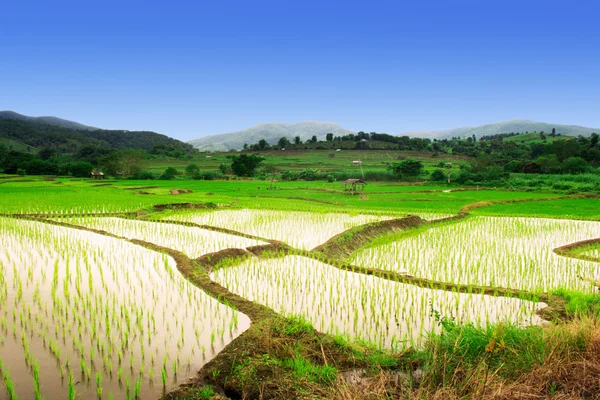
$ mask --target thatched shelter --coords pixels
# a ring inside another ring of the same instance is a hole
[[[103,172],[93,171],[92,173],[91,171],[90,177],[93,179],[104,179],[104,174]]]
[[[364,187],[367,183],[359,179],[348,179],[342,182],[345,191],[348,191],[354,193],[361,191],[364,191]]]

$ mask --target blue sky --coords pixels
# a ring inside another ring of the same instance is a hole
[[[104,128],[152,130],[185,140],[242,129],[262,122],[334,121],[349,129],[394,133],[470,126],[516,118],[600,127],[600,5],[592,1],[362,1],[196,1],[192,2],[112,1],[5,1],[0,10],[0,110],[12,110],[29,115],[52,115]]]

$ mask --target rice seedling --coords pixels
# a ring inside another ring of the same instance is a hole
[[[243,248],[266,243],[260,241],[223,233],[211,231],[194,227],[189,227],[165,223],[123,219],[119,218],[105,217],[93,218],[87,217],[85,218],[67,218],[58,220],[72,224],[105,231],[124,237],[138,239],[181,251],[190,257],[195,258],[205,254],[214,252],[228,248]],[[173,275],[175,271],[171,269],[169,274]]]
[[[187,211],[171,215],[167,219],[172,220],[226,228],[263,238],[282,241],[293,247],[306,250],[311,249],[325,242],[330,238],[343,231],[362,224],[379,221],[392,218],[388,216],[364,215],[355,215],[335,213],[288,212],[268,210],[245,210],[234,210],[203,212],[195,212]]]
[[[535,313],[543,304],[517,299],[474,294],[467,294],[424,288],[390,281],[372,276],[343,271],[313,259],[297,256],[287,256],[280,259],[250,259],[236,267],[219,269],[212,274],[213,279],[241,296],[268,306],[285,315],[303,315],[319,330],[333,334],[349,337],[353,340],[370,342],[379,347],[397,350],[409,346],[418,347],[428,332],[439,330],[432,308],[445,317],[460,322],[471,322],[478,325],[501,322],[523,325],[542,323]]]
[[[589,221],[496,217],[473,217],[459,223],[432,228],[424,232],[358,251],[349,262],[353,264],[407,273],[411,275],[444,282],[522,289],[538,292],[545,292],[560,288],[573,289],[586,292],[593,291],[592,285],[579,277],[600,280],[600,271],[595,263],[557,255],[552,249],[574,242],[600,236],[600,223]]]
[[[2,356],[11,369],[20,368],[17,360],[25,360],[28,366],[24,375],[20,373],[18,382],[14,384],[7,373],[3,375],[5,384],[15,396],[20,392],[24,398],[63,398],[73,396],[77,387],[77,395],[86,398],[100,397],[113,392],[118,398],[127,396],[121,382],[133,382],[144,395],[156,397],[163,393],[142,377],[159,372],[160,366],[153,364],[147,354],[153,342],[152,356],[176,361],[183,355],[191,354],[193,345],[199,341],[208,345],[211,331],[219,332],[219,340],[205,358],[195,357],[191,359],[194,368],[198,369],[234,338],[250,325],[248,318],[221,304],[194,287],[179,275],[172,258],[120,240],[78,230],[29,221],[0,218],[0,298],[7,296],[6,309],[1,313],[0,328],[14,333],[3,338]],[[73,381],[73,366],[77,364],[83,381],[89,384],[78,386]],[[53,359],[57,368],[39,368],[38,360]],[[167,324],[179,334],[169,335],[164,331]],[[179,384],[180,379],[163,384],[167,388]],[[199,336],[195,331],[196,326],[205,326]],[[69,376],[69,383],[62,384],[61,376]],[[135,394],[136,388],[129,387],[129,395]],[[229,330],[235,315],[236,324]],[[116,375],[112,368],[117,364]]]

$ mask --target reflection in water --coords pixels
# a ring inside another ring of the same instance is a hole
[[[440,329],[432,314],[432,310],[439,312],[442,317],[454,318],[458,321],[482,324],[504,321],[516,324],[539,324],[542,320],[534,314],[536,310],[546,305],[523,300],[483,295],[465,294],[422,288],[365,275],[344,271],[312,259],[298,256],[286,256],[285,258],[260,260],[253,258],[236,267],[224,268],[212,273],[213,279],[239,295],[268,306],[283,314],[305,316],[319,331],[346,336],[355,340],[364,340],[385,348],[399,349],[408,346],[419,346],[428,331]]]
[[[87,232],[33,222],[0,218],[0,356],[3,370],[13,383],[20,399],[35,399],[36,387],[46,399],[64,399],[70,389],[75,389],[79,398],[95,398],[101,393],[105,399],[111,394],[116,398],[134,397],[137,393],[143,398],[154,398],[183,382],[249,326],[249,319],[244,315],[222,305],[183,279],[171,258],[123,241]]]
[[[82,218],[66,218],[58,220],[72,224],[105,231],[122,237],[140,239],[158,245],[180,251],[192,258],[196,258],[208,253],[216,252],[228,248],[243,248],[267,243],[256,240],[228,234],[198,228],[166,223],[151,222],[110,217],[86,217]]]
[[[360,250],[351,262],[356,265],[373,266],[387,270],[407,272],[411,275],[444,282],[500,287],[546,292],[559,288],[566,288],[587,292],[596,291],[593,286],[578,277],[584,276],[600,281],[600,270],[597,263],[558,256],[553,249],[573,242],[600,236],[600,222],[508,217],[473,217],[454,224],[432,228],[424,232],[390,243]]]

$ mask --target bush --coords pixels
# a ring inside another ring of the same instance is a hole
[[[586,172],[590,167],[587,161],[580,157],[571,157],[563,160],[562,167],[563,173],[572,174],[578,174]]]
[[[160,177],[160,179],[165,180],[173,180],[178,175],[178,171],[174,168],[172,167],[168,167],[165,171]]]
[[[200,173],[194,176],[193,179],[198,180],[215,180],[224,179],[227,177],[217,172],[208,172]]]
[[[191,164],[190,164],[185,168],[185,172],[188,177],[193,177],[198,174],[200,173],[200,169],[198,165],[193,163]]]
[[[290,170],[286,170],[281,173],[281,179],[284,181],[294,181],[298,180],[298,173],[295,172]]]
[[[72,163],[69,168],[72,176],[75,177],[90,177],[90,175],[94,168],[92,164],[88,162],[75,162],[77,163]]]
[[[139,180],[152,180],[156,179],[156,177],[152,172],[146,171],[140,171],[133,174],[130,179]]]
[[[444,181],[447,179],[446,175],[444,171],[440,169],[437,169],[433,171],[431,175],[431,180],[437,182]]]
[[[298,178],[302,180],[309,181],[313,181],[317,180],[321,177],[320,176],[319,172],[315,169],[305,169],[299,173]]]

